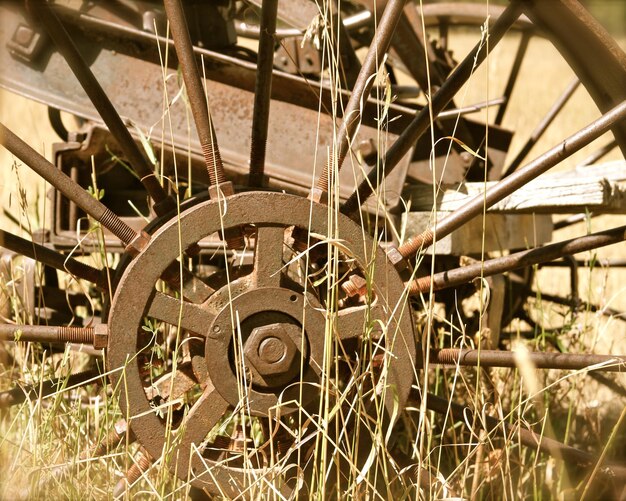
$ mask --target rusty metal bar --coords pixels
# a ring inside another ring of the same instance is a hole
[[[66,343],[93,344],[95,348],[104,348],[106,345],[107,333],[107,328],[106,324],[99,324],[95,327],[42,326],[36,325],[26,325],[0,324],[0,341],[30,342],[49,343]]]
[[[521,39],[516,54],[507,82],[503,95],[504,95],[506,99],[499,108],[494,123],[497,125],[501,125],[509,104],[511,96],[520,72],[521,66],[526,54],[530,39],[532,35],[529,31],[524,31],[521,36]]]
[[[211,185],[220,185],[227,182],[214,128],[209,113],[207,100],[202,83],[201,75],[195,58],[191,39],[183,8],[180,0],[165,0],[164,4],[176,50],[177,55],[192,113],[198,134]],[[228,195],[233,193],[224,193]]]
[[[337,133],[337,147],[333,149],[330,157],[327,161],[312,193],[312,199],[319,201],[328,188],[330,170],[334,168],[333,163],[337,162],[337,171],[339,171],[347,155],[352,138],[361,120],[360,106],[362,101],[367,99],[375,80],[373,77],[376,73],[384,55],[388,50],[394,31],[407,0],[389,0],[386,6],[376,30],[376,35],[368,51],[345,109],[342,122]]]
[[[28,398],[42,398],[62,389],[62,388],[80,385],[98,377],[100,373],[97,369],[93,369],[78,373],[72,374],[66,377],[62,377],[41,382],[23,387],[16,387],[0,393],[0,409],[7,408],[22,403]]]
[[[372,187],[376,185],[378,178],[387,176],[391,171],[417,141],[431,126],[431,116],[436,117],[442,112],[470,77],[477,66],[483,62],[489,51],[493,49],[518,18],[521,13],[521,2],[513,0],[494,24],[489,33],[489,44],[480,41],[454,71],[434,95],[430,106],[420,110],[412,121],[389,149],[384,159],[380,163],[382,173],[378,167],[371,170],[366,178],[359,185],[357,189],[342,206],[342,212],[347,215],[353,215],[372,193]]]
[[[561,459],[565,461],[587,466],[595,464],[598,460],[593,455],[544,436],[537,434],[530,430],[512,425],[505,421],[488,416],[483,413],[480,418],[472,420],[473,424],[490,432],[505,436],[514,443],[519,442],[524,445]],[[446,415],[450,413],[458,422],[469,423],[468,417],[476,413],[472,408],[466,407],[428,393],[426,400],[426,406],[429,410]],[[603,465],[603,471],[610,476],[617,476],[621,478],[626,478],[626,468],[618,465]]]
[[[99,270],[68,256],[62,254],[37,243],[30,241],[3,230],[0,230],[0,246],[40,262],[46,265],[61,271],[67,272],[79,278],[86,280],[95,284],[102,288],[106,287],[106,282],[103,270]]]
[[[626,356],[541,352],[528,352],[525,356],[535,368],[545,369],[581,370],[594,365],[605,364],[604,366],[593,370],[616,372],[626,372]],[[501,350],[451,349],[436,349],[430,350],[429,359],[429,364],[448,365],[514,368],[518,366],[514,352]]]
[[[626,238],[626,225],[609,230],[603,231],[557,243],[550,244],[543,247],[522,251],[505,256],[492,259],[428,276],[417,278],[409,284],[409,294],[415,294],[424,293],[430,290],[431,283],[434,291],[469,283],[476,278],[489,276],[562,258],[567,255],[575,254],[613,244],[623,242]]]
[[[172,210],[175,206],[174,200],[169,196],[159,182],[153,170],[133,139],[126,126],[80,53],[69,34],[47,2],[27,0],[27,6],[43,25],[103,120],[117,142],[131,166],[136,172],[149,195],[155,202],[154,209],[157,214],[162,215]]]
[[[530,151],[544,134],[547,129],[572,96],[581,83],[579,79],[575,78],[557,100],[535,129],[518,154],[505,170],[501,178],[507,177],[517,170]]]
[[[249,186],[263,187],[264,181],[264,172],[271,94],[275,38],[278,0],[263,0],[261,12],[261,20],[258,53],[257,70],[257,76],[255,84],[255,96],[253,112],[250,152],[250,161]]]
[[[123,242],[129,245],[137,237],[137,233],[105,206],[48,161],[17,136],[4,125],[0,123],[0,143],[70,200],[76,203],[82,210],[109,230]]]
[[[481,214],[484,209],[490,207],[562,161],[605,133],[614,125],[626,117],[626,100],[618,105],[598,119],[525,166],[499,182],[483,194],[478,195],[457,210],[440,220],[435,228],[428,228],[420,234],[413,236],[396,250],[390,253],[390,257],[395,264],[399,263],[402,259],[410,257],[420,249],[429,247],[434,241],[435,231],[438,238],[443,238],[473,218]]]
[[[361,67],[360,61],[352,44],[349,33],[344,23],[339,6],[340,1],[334,0],[330,4],[330,14],[332,18],[332,27],[331,34],[333,47],[337,47],[337,54],[339,62],[339,74],[342,88],[352,89],[356,84]],[[338,22],[335,31],[335,18]]]

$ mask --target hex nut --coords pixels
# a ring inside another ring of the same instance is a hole
[[[386,252],[388,259],[393,266],[399,271],[401,271],[407,267],[407,263],[405,259],[395,246],[389,246]]]
[[[276,323],[255,328],[247,340],[244,347],[244,354],[250,367],[254,369],[252,376],[253,381],[263,386],[273,386],[288,382],[295,376],[294,366],[300,352],[300,347],[293,341],[301,335],[301,328],[296,325],[285,323]],[[269,360],[264,358],[260,352],[265,344]],[[283,344],[281,354],[278,342]]]
[[[108,326],[105,322],[101,324],[96,324],[94,327],[94,332],[93,345],[95,349],[102,349],[107,347],[108,341]]]

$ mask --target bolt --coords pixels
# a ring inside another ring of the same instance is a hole
[[[291,381],[296,375],[299,368],[298,359],[299,361],[301,338],[301,327],[290,323],[275,323],[254,328],[244,346],[244,353],[246,362],[251,370],[252,382],[260,386],[269,387],[276,387]]]
[[[281,339],[274,337],[269,337],[264,339],[260,344],[258,350],[259,357],[266,363],[273,364],[280,361],[287,354],[287,348]]]
[[[15,43],[27,48],[29,47],[33,39],[35,34],[33,30],[27,26],[20,24],[16,30],[13,36],[13,40]]]
[[[107,324],[97,324],[94,326],[93,345],[94,349],[102,349],[107,347],[108,339],[108,328]]]

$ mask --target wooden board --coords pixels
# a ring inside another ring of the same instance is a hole
[[[626,213],[626,161],[617,161],[604,164],[541,176],[490,208],[488,212],[513,213],[531,213],[542,214],[591,212],[598,213]],[[411,185],[404,191],[404,198],[409,200],[413,211],[431,211],[434,205],[440,211],[452,211],[458,209],[473,197],[482,194],[486,187],[494,186],[495,182],[486,183],[465,183],[443,186],[434,200],[432,186],[424,184]]]
[[[524,249],[550,242],[552,237],[552,218],[548,215],[516,214],[496,214],[488,213],[484,222],[484,244],[486,253],[514,249]],[[478,216],[462,227],[451,234],[436,242],[435,253],[449,255],[480,255],[482,246],[483,224],[483,216]],[[433,214],[429,212],[409,212],[402,215],[403,222],[406,226],[406,234],[411,235],[419,233],[433,224]],[[437,213],[437,220],[442,218],[449,213]],[[430,254],[434,253],[432,247],[426,251]]]

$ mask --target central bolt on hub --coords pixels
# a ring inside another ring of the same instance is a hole
[[[265,362],[272,364],[278,362],[286,356],[287,348],[282,340],[276,337],[267,337],[261,341],[258,351],[259,357]]]

